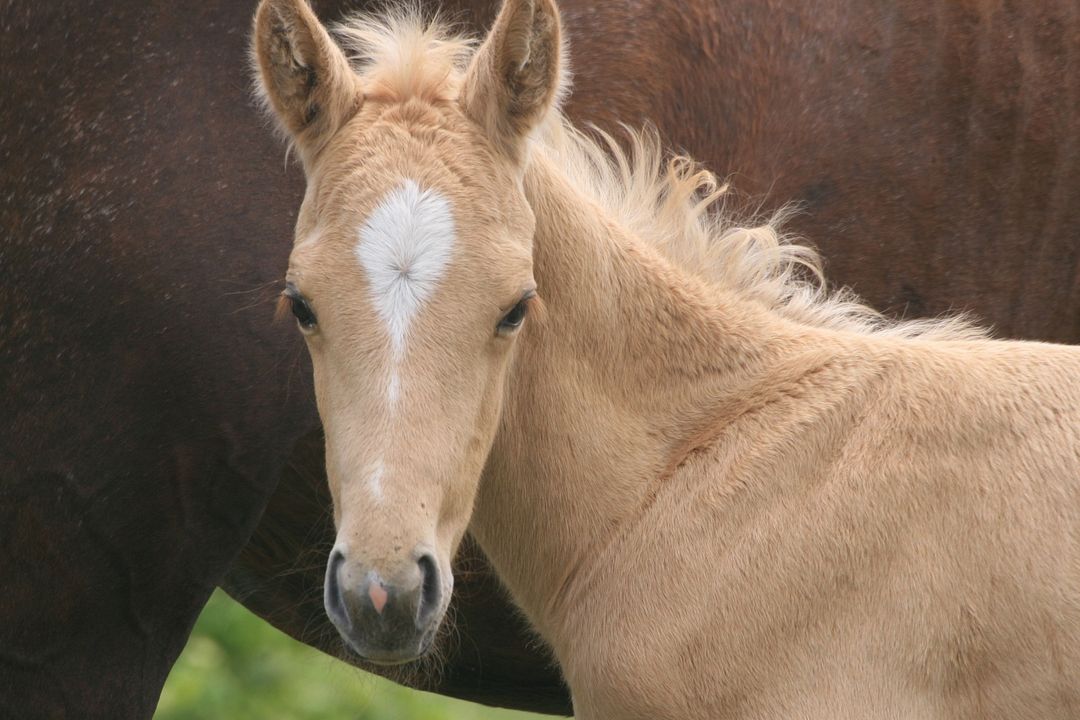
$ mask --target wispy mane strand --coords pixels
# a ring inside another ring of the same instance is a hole
[[[987,332],[962,315],[931,319],[896,321],[865,305],[850,289],[828,290],[821,258],[814,248],[799,244],[780,230],[785,219],[796,210],[792,206],[782,208],[760,222],[740,223],[729,210],[729,186],[689,157],[666,153],[657,130],[651,126],[638,130],[624,127],[626,142],[621,144],[610,134],[592,127],[591,134],[582,133],[563,118],[555,118],[538,144],[538,150],[552,157],[567,174],[573,185],[615,216],[628,230],[660,250],[676,266],[717,286],[738,292],[797,322],[814,326],[891,336],[945,339],[983,338]]]
[[[350,16],[331,28],[356,70],[367,79],[369,91],[389,99],[402,100],[413,97],[429,100],[450,100],[457,96],[459,78],[478,44],[475,40],[453,30],[452,26],[437,15],[427,16],[419,6],[411,2],[394,5],[378,15],[358,14]]]

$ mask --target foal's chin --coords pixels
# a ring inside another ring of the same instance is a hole
[[[343,632],[339,629],[339,633],[349,649],[363,661],[374,665],[390,667],[406,665],[423,659],[431,650],[438,628],[437,624],[430,631],[419,637],[407,639],[396,647],[375,646],[351,635]]]

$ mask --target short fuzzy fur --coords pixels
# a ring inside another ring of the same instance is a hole
[[[666,160],[654,133],[631,133],[628,152],[576,132],[557,113],[563,51],[553,0],[507,0],[492,34],[469,59],[468,44],[402,15],[387,24],[365,19],[358,82],[366,94],[358,114],[330,138],[318,138],[321,158],[312,165],[288,276],[319,314],[319,328],[309,334],[339,541],[353,563],[393,576],[416,547],[435,547],[445,568],[468,526],[530,621],[552,647],[569,682],[578,718],[764,718],[785,717],[1070,718],[1080,711],[1080,352],[1070,347],[990,340],[961,320],[889,323],[849,295],[822,290],[820,260],[812,250],[789,242],[770,224],[742,229],[713,208],[724,197],[715,177],[685,159]],[[441,190],[454,209],[461,250],[415,325],[403,367],[410,380],[392,420],[385,411],[380,373],[392,357],[362,275],[348,268],[356,228],[402,176]],[[500,318],[534,283],[546,309],[513,334],[497,330]],[[358,478],[374,457],[386,458],[385,497],[376,504]]]

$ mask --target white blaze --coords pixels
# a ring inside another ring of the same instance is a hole
[[[387,395],[388,404],[391,411],[396,407],[400,396],[400,377],[399,372],[396,367],[391,372],[388,388]]]
[[[432,190],[422,190],[414,180],[406,180],[402,185],[389,193],[372,213],[360,230],[356,253],[367,275],[372,300],[380,316],[386,324],[395,354],[395,360],[400,360],[411,321],[434,292],[450,259],[455,239],[455,229],[450,205],[442,195]]]
[[[393,414],[402,392],[401,365],[411,322],[434,293],[451,257],[455,240],[455,229],[450,205],[444,196],[433,190],[422,190],[414,180],[406,180],[401,186],[389,192],[360,229],[355,253],[367,276],[371,299],[387,330],[393,353],[387,388],[388,413]],[[382,495],[383,463],[380,459],[369,479],[373,494],[378,500]]]
[[[380,459],[373,468],[368,478],[369,486],[376,500],[382,500],[382,481],[385,470],[383,461]]]

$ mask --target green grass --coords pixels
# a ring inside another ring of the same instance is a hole
[[[154,720],[403,720],[531,720],[548,717],[493,709],[410,690],[358,670],[295,641],[247,611],[219,590],[214,594],[199,619],[185,649],[168,678]]]

